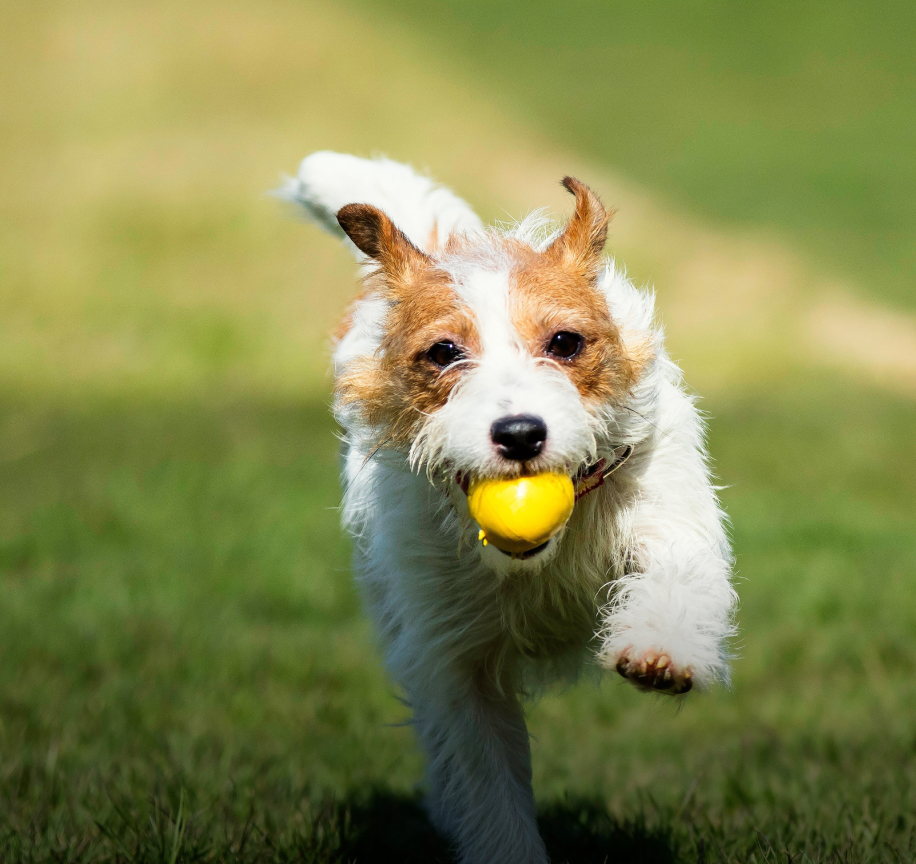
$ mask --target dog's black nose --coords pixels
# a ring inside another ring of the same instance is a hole
[[[531,415],[518,415],[501,418],[491,425],[491,438],[502,457],[516,461],[525,461],[536,457],[541,451],[547,436],[547,426],[541,418]]]

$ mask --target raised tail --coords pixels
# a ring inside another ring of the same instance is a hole
[[[336,214],[345,205],[353,203],[370,204],[384,211],[418,248],[431,251],[455,232],[471,233],[482,229],[481,221],[468,204],[449,190],[418,174],[409,166],[384,158],[370,160],[330,151],[318,151],[303,159],[295,178],[288,178],[277,192],[277,196],[296,204],[308,217],[330,233],[345,239],[345,234],[337,223]],[[364,261],[365,257],[347,237],[346,241],[357,260]]]

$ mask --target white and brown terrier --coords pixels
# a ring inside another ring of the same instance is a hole
[[[454,842],[464,864],[530,864],[549,860],[537,829],[523,697],[534,686],[571,675],[590,657],[647,691],[677,694],[727,678],[727,646],[736,598],[730,583],[731,553],[707,464],[703,422],[664,347],[651,293],[634,287],[603,253],[610,215],[590,188],[568,176],[562,183],[575,197],[575,214],[561,231],[535,215],[510,228],[485,228],[466,202],[400,163],[319,151],[308,157],[280,192],[331,233],[342,235],[363,266],[363,288],[339,330],[334,351],[337,419],[345,431],[343,520],[355,543],[355,567],[365,600],[383,639],[388,668],[405,691],[428,760],[428,808],[436,827]],[[512,556],[478,542],[478,528],[467,514],[466,493],[470,477],[507,477],[546,471],[569,473],[579,498],[566,528],[538,549]]]

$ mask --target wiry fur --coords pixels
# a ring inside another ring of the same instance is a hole
[[[638,290],[601,254],[609,216],[593,192],[571,177],[563,182],[576,196],[576,212],[564,230],[555,230],[538,214],[514,226],[485,230],[464,202],[398,163],[317,152],[281,192],[327,229],[346,231],[364,268],[365,287],[343,327],[334,355],[337,380],[336,414],[346,433],[343,519],[355,541],[355,567],[365,598],[384,641],[388,667],[405,690],[428,758],[429,811],[437,827],[453,840],[465,864],[517,864],[548,860],[536,827],[528,741],[521,701],[531,687],[573,674],[589,656],[647,689],[663,687],[675,692],[727,679],[727,639],[732,631],[731,556],[707,463],[702,421],[665,351],[651,293]],[[622,445],[632,445],[634,455],[599,488],[580,499],[566,528],[540,553],[524,561],[479,544],[458,477],[510,475],[543,470],[578,472]],[[542,453],[522,466],[501,458],[488,433],[495,418],[522,413],[542,416],[550,432]],[[574,362],[564,363],[545,354],[543,346],[557,328],[582,332],[586,346]],[[431,367],[424,349],[445,337],[467,347],[465,358],[443,370]]]

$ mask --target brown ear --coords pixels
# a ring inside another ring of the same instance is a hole
[[[429,257],[411,243],[409,239],[398,229],[384,212],[374,206],[366,204],[350,204],[343,207],[337,214],[338,223],[355,245],[366,255],[379,262],[386,273],[396,277],[407,276],[432,263]]]
[[[592,277],[600,267],[600,257],[606,241],[608,225],[613,213],[606,210],[597,195],[588,187],[575,178],[566,176],[561,184],[576,197],[575,211],[563,232],[551,244],[544,253],[564,267]]]

